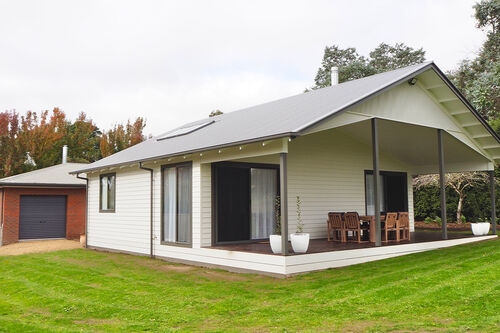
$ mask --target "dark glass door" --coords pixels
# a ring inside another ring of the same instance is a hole
[[[408,194],[407,189],[407,184],[406,173],[386,173],[384,176],[385,183],[386,211],[389,212],[401,212],[408,211],[407,204],[407,198]]]
[[[219,166],[215,168],[216,186],[216,198],[217,220],[217,242],[228,242],[250,240],[250,174],[248,168],[243,168]]]
[[[380,209],[381,213],[392,212],[408,212],[408,200],[407,177],[407,173],[400,172],[380,171],[379,185],[380,203]],[[365,173],[365,185],[366,207],[366,211],[367,215],[374,215],[374,200],[373,177],[373,171],[368,169]]]

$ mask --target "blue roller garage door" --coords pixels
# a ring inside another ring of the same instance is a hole
[[[66,235],[66,196],[49,196],[41,195],[39,196],[21,196],[20,201],[19,234],[19,239],[33,239],[56,238],[64,238]]]

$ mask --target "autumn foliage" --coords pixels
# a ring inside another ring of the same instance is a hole
[[[125,126],[121,124],[115,125],[113,129],[103,133],[100,140],[100,149],[102,157],[106,157],[133,145],[144,141],[144,135],[141,133],[146,125],[144,119],[139,117],[135,121],[134,123],[127,122]]]
[[[45,111],[39,113],[30,111],[23,115],[19,115],[16,111],[6,111],[0,113],[0,177],[8,176],[61,163],[61,153],[63,145],[68,145],[69,150],[68,157],[69,162],[92,162],[134,145],[144,140],[143,130],[146,124],[144,119],[139,117],[132,124],[129,120],[126,125],[117,124],[110,130],[101,132],[90,118],[89,119],[83,111],[74,122],[67,119],[65,113],[58,108],[54,108],[51,112]]]

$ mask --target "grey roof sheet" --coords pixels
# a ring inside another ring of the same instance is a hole
[[[106,167],[199,151],[217,148],[227,145],[255,141],[260,139],[298,134],[307,127],[352,105],[392,85],[419,73],[435,65],[431,61],[415,65],[383,73],[300,94],[213,117],[214,123],[188,134],[163,140],[156,140],[166,134],[181,128],[207,122],[207,118],[195,122],[189,123],[88,165],[78,171],[83,172]]]
[[[76,163],[66,163],[40,169],[0,179],[0,186],[11,186],[22,185],[26,186],[30,185],[37,186],[80,186],[85,185],[85,181],[77,178],[69,173],[75,170],[87,167],[90,164]]]

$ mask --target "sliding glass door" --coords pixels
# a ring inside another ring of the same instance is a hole
[[[265,164],[233,163],[222,162],[213,165],[214,184],[215,220],[215,239],[216,243],[225,242],[238,242],[262,239],[266,239],[272,234],[275,223],[275,209],[274,205],[278,191],[278,166]]]

